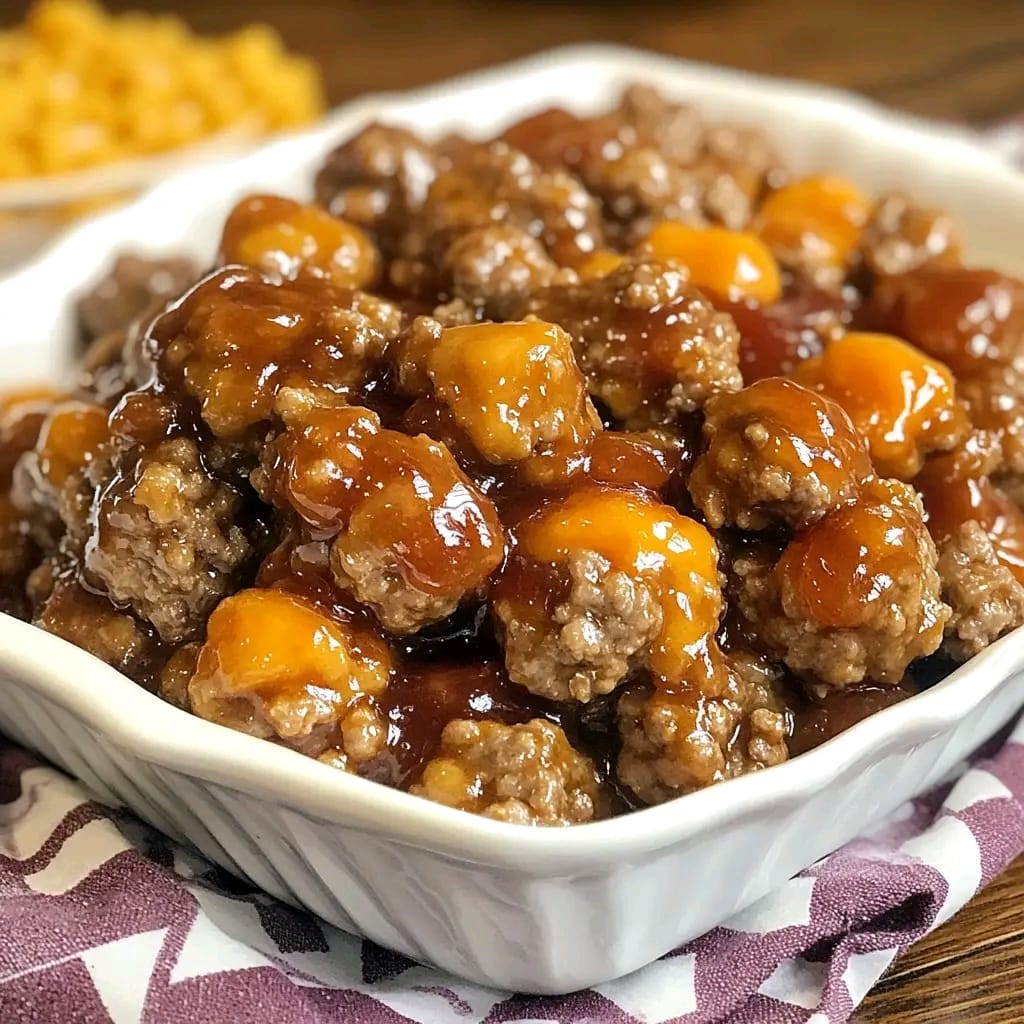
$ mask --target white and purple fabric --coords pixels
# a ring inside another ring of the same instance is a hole
[[[257,1024],[508,1024],[512,1022],[586,1024],[840,1024],[902,950],[950,917],[1024,849],[1024,723],[992,755],[978,758],[955,782],[907,805],[883,826],[815,865],[745,912],[634,975],[599,988],[562,997],[531,997],[481,988],[428,968],[336,930],[249,888],[125,814],[100,805],[74,782],[15,746],[0,746],[0,1020],[5,1024]]]

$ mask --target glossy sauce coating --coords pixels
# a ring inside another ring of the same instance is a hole
[[[994,270],[972,268],[932,266],[884,281],[873,298],[873,314],[882,329],[901,337],[949,367],[956,374],[970,376],[983,361],[1012,362],[1020,358],[1024,344],[1024,283]]]
[[[541,322],[478,324],[445,329],[425,360],[435,398],[450,410],[457,426],[471,441],[477,453],[491,464],[521,464],[526,481],[566,478],[579,463],[601,423],[587,393],[585,379],[576,362],[569,336],[558,326]]]
[[[798,528],[809,525],[833,509],[855,497],[862,482],[872,473],[865,442],[839,404],[784,378],[766,378],[736,393],[718,395],[708,404],[704,430],[708,448],[697,460],[689,482],[691,494],[713,528],[732,523],[746,529],[760,529],[779,522]]]
[[[342,541],[348,546],[360,535],[392,550],[405,577],[426,592],[440,594],[460,593],[479,584],[497,566],[503,552],[502,531],[492,504],[478,492],[444,447],[424,436],[413,437],[380,428],[378,417],[360,407],[314,408],[289,411],[294,418],[275,448],[276,458],[270,472],[279,496],[313,528],[331,536],[343,531]]]
[[[329,617],[300,597],[280,590],[245,590],[223,601],[209,618],[207,636],[188,688],[192,708],[201,716],[256,735],[273,735],[298,745],[319,739],[322,749],[343,723],[345,716],[361,698],[378,695],[386,688],[391,664],[385,644],[367,634],[361,634]]]
[[[254,195],[241,200],[227,217],[221,241],[220,263],[250,266],[276,278],[293,280],[302,275],[321,277],[341,288],[363,288],[372,284],[379,274],[380,258],[371,239],[357,227],[331,215],[319,207],[276,196]]]
[[[781,283],[779,269],[774,257],[763,241],[754,234],[715,227],[696,228],[680,222],[662,221],[654,226],[642,243],[642,249],[658,261],[672,261],[686,267],[691,281],[698,286],[724,298],[736,300],[748,297],[763,303],[772,303],[781,297]]]
[[[609,274],[577,285],[555,286],[540,291],[523,309],[547,321],[561,324],[573,338],[574,347],[592,394],[606,404],[615,418],[632,430],[666,425],[701,407],[710,395],[722,390],[735,390],[740,384],[737,331],[729,315],[720,313],[701,292],[687,282],[684,273],[667,265],[630,259]]]
[[[868,200],[850,181],[835,175],[821,175],[798,180],[769,195],[757,212],[753,228],[783,262],[792,265],[804,264],[812,271],[825,271],[824,281],[846,265],[859,240],[870,211]]]
[[[938,542],[953,535],[962,523],[977,521],[991,540],[996,556],[1024,583],[1024,512],[991,481],[989,471],[995,459],[989,439],[984,435],[972,435],[959,449],[931,458],[915,482],[921,493],[928,516],[929,530]]]
[[[820,389],[843,407],[867,439],[878,475],[910,481],[919,471],[927,454],[951,448],[967,431],[967,417],[956,396],[953,376],[947,367],[899,339],[888,335],[852,332],[832,342],[819,358],[801,364],[796,375],[801,384]]]
[[[346,394],[361,386],[383,358],[390,331],[397,331],[399,314],[388,304],[341,289],[314,278],[275,284],[249,269],[227,268],[210,275],[153,324],[150,337],[163,375],[198,402],[202,417],[217,437],[240,439],[250,428],[269,418],[277,390],[288,385],[315,386],[334,394]]]
[[[710,637],[715,633],[722,607],[717,568],[718,553],[711,535],[698,523],[640,495],[611,489],[588,488],[528,519],[517,528],[518,551],[521,556],[542,563],[563,563],[572,550],[586,549],[600,553],[615,568],[655,586],[662,611],[662,628],[650,647],[649,668],[667,686],[680,683],[694,667],[699,667]]]
[[[916,510],[904,503],[902,496],[883,481],[876,481],[866,488],[860,501],[839,508],[789,544],[779,564],[779,572],[790,581],[806,613],[819,625],[835,628],[856,628],[871,617],[873,606],[884,606],[891,598],[891,592],[898,582],[921,571],[914,537],[920,527],[920,518]],[[924,628],[941,631],[941,623],[930,622]]]

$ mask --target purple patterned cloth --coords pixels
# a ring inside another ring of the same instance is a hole
[[[122,812],[98,804],[80,786],[17,747],[0,745],[0,1020],[5,1024],[213,1024],[266,1021],[275,1024],[449,1024],[552,1021],[561,1024],[657,1024],[673,1020],[693,1024],[840,1024],[902,950],[951,916],[1024,849],[1024,726],[1021,722],[1011,737],[936,791],[901,808],[885,825],[826,858],[724,925],[625,979],[565,997],[529,997],[482,988],[435,971],[341,932],[253,890]]]

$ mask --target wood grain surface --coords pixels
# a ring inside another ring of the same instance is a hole
[[[740,68],[795,77],[857,90],[875,99],[923,115],[982,123],[1024,113],[1024,4],[1015,0],[772,0],[556,3],[441,0],[430,2],[354,2],[347,0],[250,0],[244,3],[204,0],[113,2],[110,7],[175,8],[199,31],[217,33],[254,19],[275,24],[291,47],[315,57],[324,69],[329,101],[336,104],[368,90],[406,88],[569,42],[613,41]],[[854,1017],[856,1024],[1013,1024],[1024,1021],[1024,859],[1020,860],[961,914],[899,959]],[[17,21],[28,5],[21,0],[0,0],[0,23]]]

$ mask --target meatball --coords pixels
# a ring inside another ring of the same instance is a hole
[[[515,526],[515,546],[492,592],[492,607],[511,679],[536,694],[558,700],[590,701],[595,696],[613,691],[634,669],[647,668],[658,677],[675,682],[693,671],[717,625],[722,605],[714,540],[701,525],[646,495],[592,485],[576,490],[561,500],[547,504]]]
[[[472,229],[455,239],[444,254],[442,268],[451,285],[452,295],[487,317],[506,319],[506,313],[516,308],[532,292],[555,283],[575,280],[574,272],[559,267],[537,239],[521,228],[499,223]]]
[[[741,391],[714,396],[707,405],[704,431],[707,449],[696,461],[689,482],[690,493],[712,528],[730,524],[754,531],[778,523],[802,530],[853,498],[872,470],[864,439],[839,404],[783,378],[766,378]]]
[[[33,624],[76,645],[137,681],[148,685],[159,648],[152,632],[130,614],[116,609],[103,597],[87,590],[71,575],[66,573],[55,578],[52,588],[33,618]]]
[[[584,478],[594,483],[626,488],[647,490],[655,495],[663,495],[675,480],[684,480],[689,470],[695,447],[692,439],[661,431],[652,430],[643,433],[631,432],[602,431],[594,437],[581,473]]]
[[[1003,474],[1018,476],[1024,474],[1024,366],[990,361],[979,365],[971,375],[961,375],[957,382],[958,393],[969,409],[971,421],[974,427],[991,433],[999,442],[1001,460],[992,472],[997,475]]]
[[[856,252],[871,209],[868,199],[848,180],[834,175],[820,175],[793,182],[770,194],[760,207],[753,221],[753,229],[771,248],[781,264],[818,287],[835,288],[841,283]]]
[[[947,366],[958,376],[970,377],[979,371],[980,362],[989,361],[1005,364],[1019,363],[1024,355],[1024,282],[992,270],[927,265],[907,274],[881,280],[872,295],[871,315],[880,328],[907,341]]]
[[[587,393],[586,381],[577,364],[569,336],[556,325],[536,321],[523,323],[479,324],[443,329],[427,352],[421,352],[415,338],[404,354],[417,368],[399,368],[399,378],[413,383],[424,370],[429,381],[427,393],[448,411],[458,431],[471,443],[473,453],[486,463],[514,467],[526,481],[539,483],[568,476],[580,463],[592,438],[600,428],[600,421]]]
[[[1024,511],[992,480],[991,475],[1001,464],[1002,456],[998,438],[984,432],[975,432],[956,450],[931,458],[915,481],[928,515],[929,530],[937,543],[951,539],[965,523],[976,522],[988,536],[996,556],[1018,579],[1024,582]]]
[[[332,408],[317,405],[310,393],[287,388],[279,396],[278,409],[286,430],[264,450],[264,462],[252,481],[266,498],[295,513],[320,535],[333,538],[331,564],[336,583],[373,609],[388,630],[411,633],[450,614],[462,600],[478,591],[501,561],[504,548],[502,528],[494,508],[458,466],[448,449],[423,435],[414,437],[381,428],[376,414],[357,407]]]
[[[883,334],[849,333],[829,344],[822,356],[799,365],[795,376],[802,383],[824,392],[840,404],[867,438],[873,464],[880,475],[909,481],[919,472],[927,454],[951,449],[965,436],[969,422],[956,396],[953,377],[948,368],[897,338]]]
[[[316,200],[336,217],[341,217],[371,233],[386,253],[392,254],[411,217],[419,210],[442,161],[437,151],[406,129],[374,123],[369,125],[332,151],[314,180]]]
[[[402,312],[393,304],[364,293],[338,289],[318,279],[275,283],[246,268],[227,268],[207,277],[178,304],[153,323],[147,344],[158,356],[160,379],[178,387],[198,403],[203,420],[216,437],[238,442],[254,427],[269,420],[277,390],[292,385],[320,388],[330,394],[347,394],[361,386],[382,364],[388,343],[400,333]]]
[[[273,738],[307,755],[323,759],[337,768],[352,768],[380,753],[385,743],[386,723],[372,701],[385,691],[391,668],[389,651],[381,638],[331,617],[304,598],[281,590],[249,589],[223,600],[209,618],[206,637],[187,688],[189,704],[196,715],[259,738]]]
[[[341,288],[366,288],[374,282],[380,271],[380,257],[372,241],[361,229],[331,215],[319,207],[276,196],[254,195],[241,200],[228,216],[223,231],[220,248],[220,263],[251,266],[277,280],[292,280],[304,275],[322,278]]]
[[[904,274],[933,263],[957,264],[961,242],[959,229],[952,217],[946,212],[916,206],[907,196],[900,193],[891,193],[879,199],[865,227],[861,241],[864,262],[869,270],[878,275],[889,276]]]
[[[520,825],[563,826],[586,822],[601,816],[604,802],[597,773],[590,759],[573,749],[561,728],[545,720],[535,719],[523,724],[507,725],[497,721],[455,720],[444,727],[440,753],[426,765],[419,783],[412,786],[410,792],[461,810]]]
[[[199,276],[199,268],[192,260],[183,258],[152,258],[126,253],[118,257],[110,270],[77,304],[77,315],[82,333],[89,342],[111,333],[121,333],[150,310],[154,311],[167,301],[181,295]]]
[[[196,637],[212,607],[237,584],[238,575],[252,552],[252,545],[238,522],[242,502],[239,492],[208,474],[195,442],[184,437],[162,442],[152,450],[133,449],[121,453],[112,466],[109,478],[96,492],[91,512],[93,531],[85,550],[84,565],[87,575],[117,603],[129,606],[139,617],[151,623],[163,641],[176,643]]]
[[[0,489],[5,491],[10,487],[15,466],[22,455],[34,448],[45,419],[60,396],[53,392],[41,389],[27,389],[0,395]]]
[[[465,144],[449,168],[441,170],[431,184],[421,210],[406,233],[402,246],[405,257],[429,261],[444,253],[456,238],[473,230],[497,224],[519,229],[538,239],[552,259],[561,266],[574,266],[602,243],[602,228],[596,201],[576,179],[561,169],[543,170],[527,156],[502,142]]]
[[[639,429],[671,423],[701,407],[716,392],[738,390],[742,383],[738,360],[739,335],[730,316],[717,311],[702,293],[688,283],[685,272],[665,265],[639,260],[628,260],[610,274],[575,285],[554,286],[536,293],[521,311],[561,325],[570,334],[592,395],[604,401],[614,417],[628,428]]]
[[[920,499],[911,488],[896,481],[872,480],[864,484],[857,501],[834,510],[787,545],[781,556],[770,550],[756,550],[737,556],[732,565],[735,605],[762,641],[793,670],[809,678],[814,686],[842,687],[866,680],[897,686],[910,662],[937,650],[950,610],[941,602],[936,550],[926,527]]]
[[[952,608],[952,615],[946,625],[945,650],[958,660],[965,661],[1006,633],[1024,623],[1024,585],[997,556],[991,540],[981,525],[974,521],[968,521],[960,526],[947,538],[938,544],[938,569],[942,584],[943,599]]]
[[[81,548],[88,530],[87,518],[94,487],[88,473],[98,470],[109,456],[110,431],[107,411],[100,406],[76,401],[65,401],[54,406],[43,422],[34,449],[23,454],[15,468],[11,495],[31,526],[33,538],[46,550],[54,550],[66,531],[72,545],[77,549]]]
[[[645,804],[657,804],[706,786],[786,761],[789,717],[775,690],[773,672],[757,658],[744,654],[720,661],[715,671],[699,687],[665,690],[641,683],[624,693],[618,705],[618,726],[623,742],[617,765],[620,780]]]
[[[605,217],[611,222],[610,229],[622,242],[629,243],[635,240],[638,225],[648,225],[654,221],[668,219],[702,226],[705,220],[702,208],[703,188],[699,174],[672,161],[656,148],[631,147],[621,151],[613,150],[610,156],[602,154],[587,159],[580,169],[587,187],[601,200]]]

